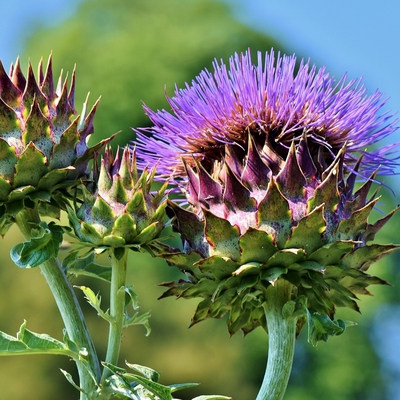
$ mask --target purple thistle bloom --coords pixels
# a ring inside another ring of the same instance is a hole
[[[172,175],[182,187],[189,206],[181,207],[172,201],[168,202],[168,212],[172,219],[173,228],[181,235],[182,251],[160,245],[154,251],[185,273],[185,279],[163,284],[167,289],[162,297],[202,298],[192,319],[192,325],[207,318],[219,318],[228,313],[227,324],[231,335],[240,330],[247,334],[260,325],[266,329],[271,297],[284,286],[286,301],[296,301],[309,310],[297,322],[298,333],[308,319],[308,326],[318,325],[322,330],[311,328],[311,341],[326,340],[332,326],[336,324],[334,335],[344,332],[343,322],[333,323],[336,307],[348,307],[358,312],[357,295],[370,293],[366,287],[372,284],[384,284],[384,280],[367,274],[368,267],[378,259],[395,250],[398,246],[368,244],[397,210],[374,223],[369,223],[369,216],[378,201],[374,193],[370,199],[369,192],[377,172],[391,174],[398,163],[394,151],[398,144],[374,148],[375,143],[397,131],[391,114],[381,112],[385,100],[380,92],[368,96],[361,80],[346,82],[345,76],[337,82],[324,70],[303,61],[298,65],[294,57],[258,53],[257,65],[252,64],[250,51],[231,57],[228,66],[214,62],[214,72],[204,71],[183,89],[176,89],[174,97],[168,99],[173,112],[145,110],[155,126],[137,130],[139,166],[158,163],[157,170],[161,177]],[[357,176],[361,176],[364,183],[357,191],[354,187]]]
[[[214,73],[204,69],[194,81],[183,89],[175,88],[175,97],[167,97],[173,113],[162,110],[154,111],[145,106],[145,111],[153,123],[153,127],[136,130],[138,154],[142,156],[139,165],[159,163],[158,170],[159,175],[181,177],[186,175],[182,159],[193,166],[196,159],[205,166],[224,157],[226,144],[236,146],[235,151],[244,150],[241,156],[245,157],[250,134],[262,149],[266,142],[284,160],[293,141],[297,147],[302,137],[306,135],[313,161],[317,159],[320,148],[324,149],[325,166],[330,164],[342,147],[346,144],[345,164],[350,170],[362,155],[363,161],[360,171],[365,178],[378,168],[381,174],[393,174],[399,158],[393,155],[398,143],[376,148],[371,147],[395,132],[397,120],[390,114],[380,112],[386,101],[378,90],[373,95],[367,95],[361,79],[346,82],[346,75],[337,82],[325,70],[302,60],[296,74],[296,56],[274,56],[274,51],[264,56],[258,51],[257,64],[253,64],[249,50],[244,54],[235,54],[229,61],[229,67],[223,63],[213,62]]]

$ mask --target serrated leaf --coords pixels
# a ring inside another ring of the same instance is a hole
[[[75,383],[73,379],[71,374],[66,371],[62,369],[60,369],[64,376],[71,385],[77,390],[81,392],[86,394],[87,396],[87,393]]]
[[[131,285],[127,286],[125,286],[124,291],[125,289],[126,296],[125,303],[125,307],[127,307],[131,302],[133,310],[137,310],[139,308],[138,297],[136,293],[133,289],[133,286]]]
[[[78,288],[84,293],[85,297],[88,302],[97,312],[99,316],[110,323],[113,323],[113,319],[109,314],[107,310],[107,312],[103,312],[101,308],[101,299],[100,295],[96,295],[89,287],[83,286],[75,286]]]
[[[160,373],[151,368],[137,364],[133,364],[129,363],[126,360],[125,364],[131,369],[141,374],[148,379],[157,383],[160,377]]]
[[[45,334],[38,334],[31,331],[26,328],[26,321],[24,321],[19,330],[16,337],[14,337],[3,332],[0,332],[0,355],[10,355],[33,354],[48,354],[65,355],[78,360],[79,355],[67,347],[64,343]]]
[[[10,254],[12,259],[17,266],[21,268],[32,268],[38,266],[49,259],[57,256],[62,239],[62,228],[52,223],[48,225],[43,221],[38,224],[31,224],[31,240],[18,244],[12,248]]]
[[[143,325],[146,329],[146,336],[147,336],[151,333],[151,329],[150,325],[149,320],[151,316],[150,312],[147,312],[143,314],[139,315],[138,311],[137,313],[136,313],[132,316],[127,316],[127,314],[125,318],[124,325],[122,326],[127,327],[133,325]]]
[[[339,320],[335,321],[331,320],[328,315],[320,314],[316,312],[312,313],[307,309],[308,317],[308,341],[314,346],[316,346],[318,341],[322,340],[326,342],[330,336],[336,336],[342,334],[345,330],[346,324],[343,320]]]
[[[83,257],[79,257],[77,252],[73,252],[66,256],[62,262],[62,266],[64,270],[71,274],[89,276],[94,277],[110,282],[111,280],[111,274],[112,268],[109,266],[103,266],[94,262],[95,255],[92,251],[87,255]]]
[[[167,386],[158,383],[144,377],[143,377],[133,374],[125,373],[127,374],[123,374],[124,378],[128,379],[132,381],[135,381],[142,385],[153,394],[159,397],[160,399],[165,400],[172,400],[171,390],[172,389]]]

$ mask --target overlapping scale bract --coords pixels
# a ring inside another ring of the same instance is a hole
[[[170,201],[168,206],[175,217],[175,229],[181,234],[184,252],[165,247],[160,250],[169,264],[176,266],[186,274],[187,279],[161,284],[169,289],[161,297],[202,298],[192,319],[192,325],[207,318],[218,318],[227,314],[228,330],[232,334],[240,330],[247,334],[260,325],[266,328],[263,306],[267,289],[281,278],[293,284],[292,300],[306,299],[306,306],[311,313],[319,313],[334,318],[336,307],[348,307],[358,312],[358,294],[369,294],[367,287],[372,284],[386,284],[384,280],[367,274],[368,267],[375,261],[397,249],[395,245],[367,244],[390,218],[396,210],[372,224],[367,220],[378,199],[367,199],[374,175],[359,190],[353,190],[358,166],[351,173],[343,174],[344,147],[330,165],[324,167],[310,154],[305,136],[296,146],[293,142],[285,161],[271,151],[267,154],[250,138],[245,160],[238,158],[233,148],[226,147],[224,159],[207,170],[199,163],[185,166],[188,180],[186,195],[191,207],[184,208]],[[305,319],[299,319],[298,330],[305,324]]]
[[[11,68],[8,75],[0,61],[0,234],[4,235],[12,223],[13,216],[26,206],[32,207],[35,202],[40,202],[42,213],[54,216],[59,208],[65,205],[62,199],[69,196],[68,189],[76,185],[81,177],[87,173],[88,164],[95,152],[102,148],[109,139],[89,148],[87,142],[93,131],[93,120],[97,104],[87,114],[87,100],[85,103],[81,115],[77,115],[74,107],[75,71],[72,75],[69,89],[67,79],[63,80],[62,73],[55,88],[53,80],[52,61],[50,56],[45,72],[40,62],[39,66],[38,77],[34,75],[33,68],[29,64],[27,76],[22,73],[19,60]]]
[[[165,210],[167,202],[165,192],[168,181],[156,192],[152,194],[152,187],[156,168],[151,169],[145,168],[139,176],[136,164],[136,153],[127,148],[123,151],[117,150],[115,157],[111,148],[107,148],[103,157],[99,168],[95,168],[93,181],[83,186],[83,204],[77,207],[76,210],[68,209],[70,223],[76,235],[84,245],[94,248],[110,247],[115,248],[130,246],[134,247],[147,245],[157,239],[164,227]]]

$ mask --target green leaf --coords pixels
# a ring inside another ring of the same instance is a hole
[[[57,256],[63,237],[62,232],[62,228],[52,222],[48,225],[43,221],[38,224],[31,224],[31,240],[18,244],[12,248],[10,254],[12,259],[17,266],[21,268],[32,268],[38,266],[53,257]]]
[[[126,373],[122,375],[125,379],[129,379],[131,381],[136,381],[148,390],[153,394],[157,396],[163,400],[172,400],[171,388],[158,383],[146,378],[133,374]]]
[[[63,374],[69,383],[77,390],[81,392],[86,394],[87,396],[87,393],[75,383],[73,379],[71,374],[66,371],[62,369],[59,370],[63,373]]]
[[[65,355],[77,359],[79,358],[79,354],[67,347],[66,344],[45,334],[38,334],[31,331],[26,328],[26,321],[24,321],[19,330],[16,337],[11,336],[0,331],[0,355],[14,355],[37,354],[46,354]]]
[[[150,325],[149,320],[151,316],[150,312],[147,312],[139,316],[139,312],[136,312],[133,316],[129,316],[126,312],[125,315],[124,327],[135,325],[143,325],[146,329],[146,337],[151,333],[151,329]],[[132,308],[136,311],[139,307],[137,294],[134,291],[132,285],[129,286],[125,286],[124,290],[126,295],[125,298],[125,308],[130,304],[132,304]]]
[[[133,289],[133,286],[131,285],[127,286],[125,286],[126,298],[125,303],[125,307],[126,307],[131,303],[132,303],[132,307],[135,311],[136,310],[139,308],[138,297],[136,293]]]
[[[171,393],[173,393],[179,390],[195,387],[199,385],[198,383],[188,382],[190,383],[175,384],[169,385],[167,386],[171,388]]]
[[[97,312],[99,316],[110,323],[113,323],[113,319],[109,314],[107,310],[107,312],[103,312],[100,306],[101,306],[101,299],[100,295],[95,295],[95,293],[89,288],[85,286],[75,286],[78,288],[83,291],[84,295],[88,302]]]
[[[308,341],[314,346],[316,346],[318,341],[322,340],[326,342],[330,336],[337,336],[342,334],[345,330],[347,326],[355,325],[351,322],[346,322],[340,319],[336,321],[331,320],[328,315],[322,314],[315,312],[311,313],[308,309],[307,311],[308,315]]]
[[[105,395],[109,397],[111,393],[117,398],[119,398],[134,400],[139,400],[145,397],[141,397],[137,390],[133,391],[129,383],[124,380],[121,376],[117,375],[113,375],[108,377],[105,382],[103,388],[102,393],[105,392]]]
[[[62,265],[63,269],[69,273],[77,275],[82,275],[94,277],[110,282],[111,280],[111,272],[112,268],[109,266],[103,266],[94,262],[95,255],[92,251],[89,254],[79,258],[77,251],[74,251],[64,258]]]
[[[137,364],[133,364],[129,363],[126,360],[125,364],[131,369],[141,374],[148,379],[149,379],[157,383],[160,377],[160,373],[151,368]]]
[[[151,329],[150,325],[149,320],[151,316],[150,312],[147,312],[143,314],[139,315],[138,311],[137,313],[136,313],[132,316],[127,316],[126,314],[124,325],[122,326],[127,327],[133,325],[143,325],[146,329],[146,336],[147,336],[151,333]]]

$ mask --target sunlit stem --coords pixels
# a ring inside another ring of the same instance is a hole
[[[80,380],[80,387],[88,394],[96,392],[96,383],[93,379],[100,380],[100,367],[94,346],[81,309],[72,287],[61,267],[57,259],[51,258],[40,265],[40,269],[53,295],[59,310],[69,337],[76,345],[81,350],[85,349],[87,353],[84,357],[87,362],[86,366],[83,361],[76,361]],[[36,209],[30,209],[26,208],[18,213],[15,218],[16,223],[26,240],[31,240],[31,223],[40,223],[40,218]],[[85,400],[89,398],[82,392],[80,400]]]
[[[121,248],[113,250],[110,250],[110,258],[112,270],[110,293],[110,310],[109,310],[111,319],[109,332],[107,352],[105,361],[110,364],[117,365],[119,356],[122,336],[122,331],[124,326],[125,316],[125,298],[126,294],[125,290],[128,250]],[[102,375],[102,382],[111,375],[111,371],[105,368]]]
[[[291,315],[285,318],[282,313],[283,307],[290,299],[291,295],[292,285],[285,280],[279,279],[275,282],[275,286],[270,286],[265,292],[265,300],[264,307],[268,330],[269,344],[267,366],[262,384],[256,400],[282,400],[285,393],[290,375],[293,361],[296,333],[296,319]]]

